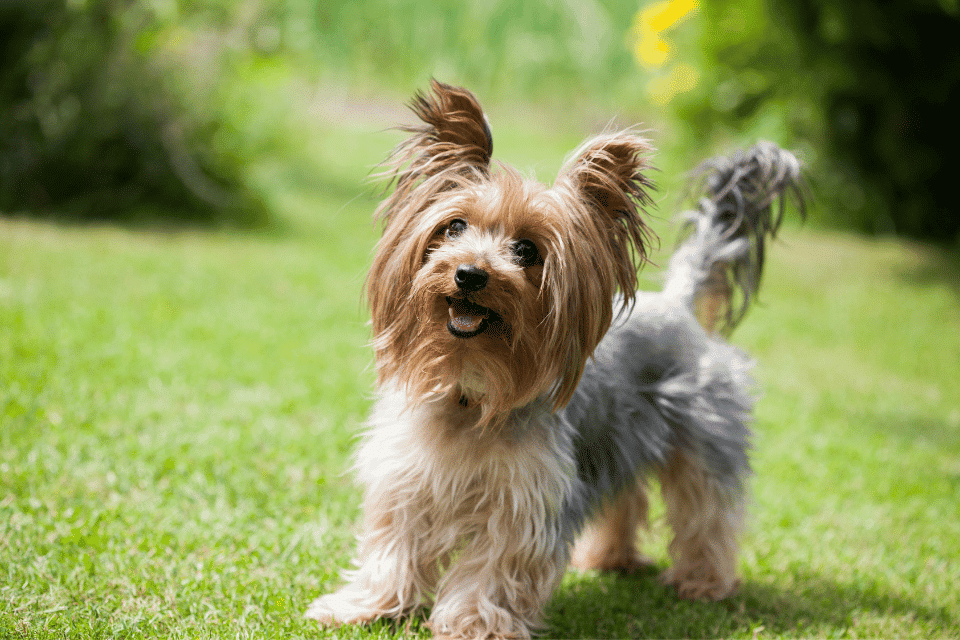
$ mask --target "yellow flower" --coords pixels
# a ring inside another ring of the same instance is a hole
[[[699,2],[695,0],[665,0],[647,6],[638,11],[634,19],[633,32],[636,38],[634,45],[634,55],[641,66],[648,68],[656,68],[662,66],[670,56],[670,45],[660,34],[682,20],[699,7]]]

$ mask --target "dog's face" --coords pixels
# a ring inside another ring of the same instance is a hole
[[[468,92],[434,82],[432,96],[418,96],[413,107],[425,124],[398,150],[395,173],[397,188],[379,209],[386,226],[367,282],[379,377],[403,387],[417,398],[439,392],[467,406],[479,405],[483,424],[546,393],[557,407],[566,403],[579,380],[585,361],[608,328],[613,314],[612,296],[619,287],[629,303],[636,284],[636,255],[643,255],[646,231],[638,206],[646,202],[645,141],[629,133],[606,135],[588,142],[565,167],[551,189],[502,166],[495,174],[490,169],[491,137],[480,107]]]

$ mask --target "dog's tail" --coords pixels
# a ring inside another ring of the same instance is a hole
[[[671,259],[664,292],[680,300],[693,311],[708,333],[728,335],[742,319],[759,287],[764,260],[766,237],[774,238],[783,218],[787,197],[795,198],[801,217],[805,214],[800,175],[800,163],[794,155],[769,142],[760,142],[748,150],[710,160],[700,165],[694,174],[703,193],[697,209],[684,213],[684,240]]]

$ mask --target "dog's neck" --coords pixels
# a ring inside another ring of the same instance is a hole
[[[468,404],[478,403],[486,395],[487,387],[487,382],[483,374],[476,368],[468,364],[464,366],[459,378],[459,382],[456,387],[459,392]]]
[[[450,391],[444,402],[454,414],[460,417],[459,423],[472,425],[471,430],[475,429],[481,432],[499,433],[509,439],[519,437],[526,431],[528,423],[532,416],[550,412],[550,402],[545,396],[541,395],[526,403],[495,415],[487,422],[480,422],[483,411],[484,396],[475,394],[472,390],[466,390],[458,385]]]

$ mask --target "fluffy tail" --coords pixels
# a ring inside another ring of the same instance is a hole
[[[697,208],[684,214],[685,239],[670,261],[665,291],[679,299],[694,311],[701,323],[709,333],[729,334],[744,316],[751,300],[759,288],[764,259],[766,238],[775,236],[783,217],[787,196],[795,198],[802,218],[805,214],[800,177],[800,164],[794,155],[769,142],[761,142],[746,151],[739,151],[728,157],[718,157],[703,163],[695,172],[704,191]]]

